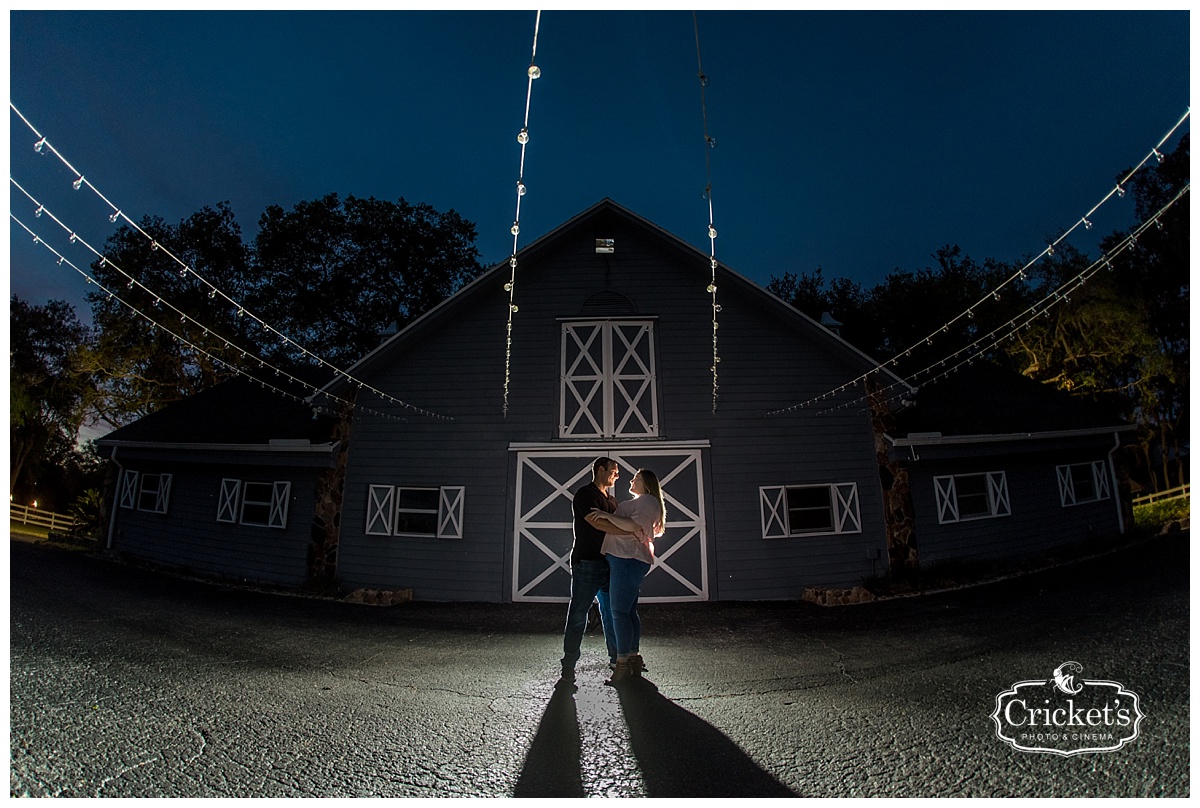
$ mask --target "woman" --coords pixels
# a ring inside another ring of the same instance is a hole
[[[665,529],[666,511],[660,483],[655,473],[647,469],[640,469],[634,476],[630,484],[632,499],[619,503],[616,512],[610,514],[595,508],[588,518],[589,523],[606,533],[601,550],[608,560],[610,572],[609,599],[617,652],[617,658],[612,677],[605,683],[615,685],[641,674],[645,668],[639,649],[641,629],[637,606],[641,583],[654,562],[653,539],[663,535]]]

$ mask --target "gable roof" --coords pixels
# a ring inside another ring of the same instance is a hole
[[[686,262],[693,262],[706,278],[711,269],[711,257],[673,234],[606,197],[529,244],[517,253],[518,267],[552,251],[572,232],[590,222],[612,217],[633,225],[677,254]],[[434,327],[457,308],[474,299],[501,279],[507,279],[512,271],[509,258],[481,275],[365,355],[346,371],[349,376],[361,376],[384,364],[391,353]],[[862,351],[800,311],[719,261],[716,270],[719,288],[729,283],[744,294],[758,298],[760,302],[824,347],[862,371],[877,368],[877,363]],[[321,391],[335,393],[349,383],[340,375],[329,382]],[[879,371],[905,387],[911,386],[885,368]]]
[[[955,437],[967,437],[1124,430],[1130,429],[1117,414],[1097,404],[1071,395],[990,362],[976,361],[934,384],[922,385],[916,393],[916,405],[895,414],[894,437],[904,442],[937,441]]]
[[[312,389],[272,375],[263,375],[263,382],[289,394],[289,398],[245,376],[240,375],[168,405],[106,435],[96,441],[97,446],[113,446],[127,443],[148,444],[246,446],[267,447],[273,441],[294,445],[325,445],[330,441],[332,419],[326,415],[314,416],[313,407],[302,399]],[[300,367],[287,371],[297,378],[313,386],[324,382],[328,374],[320,368]]]

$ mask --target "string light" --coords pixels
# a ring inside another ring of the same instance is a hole
[[[914,343],[913,347],[932,344],[931,338],[939,333],[948,333],[950,327],[966,317],[970,311],[1014,282],[1027,280],[1026,272],[1044,256],[1053,255],[1054,248],[1066,239],[1079,227],[1091,222],[1090,217],[1114,195],[1124,196],[1124,186],[1149,160],[1190,116],[1190,107],[1149,153],[1119,181],[1115,187],[1077,222],[1044,250],[963,312],[953,318],[926,337]],[[866,381],[870,376],[896,364],[907,351],[903,351],[867,371],[841,387],[835,388],[833,392],[840,392]],[[816,399],[811,398],[803,402],[767,412],[768,416],[791,412],[809,407],[815,403]]]
[[[1039,317],[1049,318],[1053,307],[1061,303],[1069,303],[1071,293],[1085,285],[1090,278],[1103,268],[1112,271],[1112,259],[1137,245],[1139,235],[1151,226],[1159,224],[1162,216],[1190,190],[1189,183],[1150,218],[1128,235],[1108,252],[1079,273],[1066,281],[1020,313],[969,345],[915,372],[909,377],[912,382],[941,368],[946,369],[929,377],[921,384],[931,384],[974,362],[979,357],[1032,326]],[[910,388],[910,382],[898,382],[879,389],[883,393],[900,388]],[[899,395],[885,398],[890,404],[908,392],[903,389]],[[847,403],[852,404],[868,399],[870,395],[864,395]],[[815,410],[817,414],[830,412],[833,408]],[[836,392],[847,390],[852,385],[842,385]],[[824,399],[829,394],[824,394],[813,401]]]
[[[277,376],[283,376],[297,385],[313,391],[308,398],[303,398],[287,391],[268,384],[248,374],[244,369],[232,364],[191,342],[117,294],[80,268],[44,241],[10,211],[10,218],[34,238],[34,242],[41,244],[56,257],[58,265],[66,264],[84,278],[87,283],[96,285],[109,301],[115,300],[149,325],[152,334],[161,329],[181,344],[238,375],[243,376],[284,397],[313,406],[311,399],[317,395],[322,395],[329,399],[351,407],[356,410],[380,417],[407,422],[405,418],[369,408],[339,397],[255,357],[261,369],[272,368]],[[247,357],[247,353],[243,348],[240,355],[244,361]],[[231,343],[225,339],[226,348],[231,347]],[[133,285],[132,279],[129,286]]]
[[[708,235],[710,243],[710,258],[711,280],[706,290],[711,297],[712,317],[712,413],[716,414],[718,399],[718,371],[720,360],[718,345],[718,314],[721,309],[717,301],[716,271],[719,263],[715,257],[715,241],[717,237],[717,231],[714,224],[714,209],[712,195],[711,151],[716,148],[716,141],[709,133],[707,123],[707,114],[705,92],[709,80],[702,67],[700,42],[697,13],[693,11],[693,18],[700,89],[704,141],[708,147],[705,151],[706,183],[704,197],[707,201],[709,214]]]
[[[523,124],[517,135],[517,140],[521,147],[518,177],[516,185],[516,211],[510,232],[513,237],[513,248],[509,262],[511,271],[510,279],[503,288],[509,295],[507,316],[505,350],[505,369],[503,391],[503,416],[507,418],[511,377],[511,368],[513,317],[519,310],[515,302],[516,274],[518,263],[518,240],[520,229],[521,202],[527,191],[524,181],[524,175],[526,148],[529,141],[529,117],[533,82],[541,76],[541,70],[536,64],[536,52],[541,10],[536,12],[530,64],[526,71],[528,81]]]
[[[85,185],[111,209],[117,217],[121,219],[150,242],[153,250],[159,250],[183,269],[185,274],[190,274],[210,289],[210,293],[219,294],[230,304],[240,310],[266,331],[280,337],[306,357],[337,373],[343,372],[331,363],[288,337],[279,330],[263,320],[202,276],[198,274],[168,249],[157,242],[154,238],[110,201],[67,160],[32,124],[10,101],[10,108],[59,160],[78,177],[74,184],[76,190]],[[419,408],[370,385],[360,382],[364,388],[380,398],[403,408],[428,417],[449,421],[453,418]],[[105,259],[101,257],[102,266]]]

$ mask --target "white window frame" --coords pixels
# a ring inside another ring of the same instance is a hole
[[[1001,471],[986,472],[937,476],[933,478],[939,525],[992,518],[997,518],[1011,515],[1011,507],[1005,472]],[[957,492],[957,480],[968,477],[986,477],[985,488],[988,499],[988,513],[960,515],[960,511]]]
[[[654,321],[646,319],[607,319],[563,322],[561,331],[560,400],[559,437],[581,439],[612,438],[659,437],[657,381],[655,363]],[[591,409],[598,396],[601,412],[598,420]]]
[[[271,481],[222,479],[221,499],[218,504],[218,521],[234,521],[223,517],[222,507],[225,506],[237,512],[237,523],[248,526],[286,529],[290,498],[291,481]],[[267,510],[266,521],[247,521],[245,511],[247,505],[256,506],[265,506]],[[250,498],[250,486],[269,486],[269,499]],[[226,494],[232,494],[233,502],[226,500]]]
[[[1109,480],[1107,464],[1103,461],[1093,461],[1086,463],[1068,464],[1056,466],[1056,473],[1059,489],[1061,507],[1066,507],[1103,501],[1111,498],[1111,486]],[[1088,468],[1092,478],[1093,490],[1093,496],[1086,499],[1078,498],[1075,489],[1075,483],[1073,469]]]
[[[430,486],[369,484],[368,489],[367,509],[364,529],[365,535],[450,539],[462,539],[464,535],[465,486]],[[438,505],[436,510],[426,509],[400,509],[400,490],[438,491]],[[396,529],[399,514],[407,512],[433,514],[435,518],[435,530],[430,533],[406,531],[401,532]]]
[[[144,512],[166,514],[168,506],[172,475],[163,473],[140,473],[140,482],[137,487],[137,510]],[[153,500],[149,507],[142,506],[147,495],[151,496]],[[152,481],[156,484],[153,488],[147,484]]]
[[[857,534],[862,532],[862,524],[857,483],[842,483],[814,484],[760,487],[760,510],[762,538],[767,539],[800,538],[819,536]],[[787,493],[789,489],[824,489],[828,491],[832,516],[832,530],[792,532],[787,504]]]

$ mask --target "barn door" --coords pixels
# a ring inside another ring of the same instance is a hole
[[[658,433],[653,321],[606,320],[564,323],[562,328],[559,438],[656,437]]]
[[[597,456],[606,455],[617,461],[622,471],[615,492],[618,501],[629,499],[628,485],[638,467],[650,468],[658,474],[666,496],[668,527],[664,536],[655,541],[656,562],[642,585],[642,601],[691,601],[708,600],[707,551],[702,462],[702,452],[699,448],[671,449],[636,448],[627,450],[601,446],[585,451],[532,450],[518,453],[515,488],[516,503],[513,545],[512,601],[567,602],[570,591],[570,553],[573,540],[571,503],[574,492],[591,481],[591,464]]]

